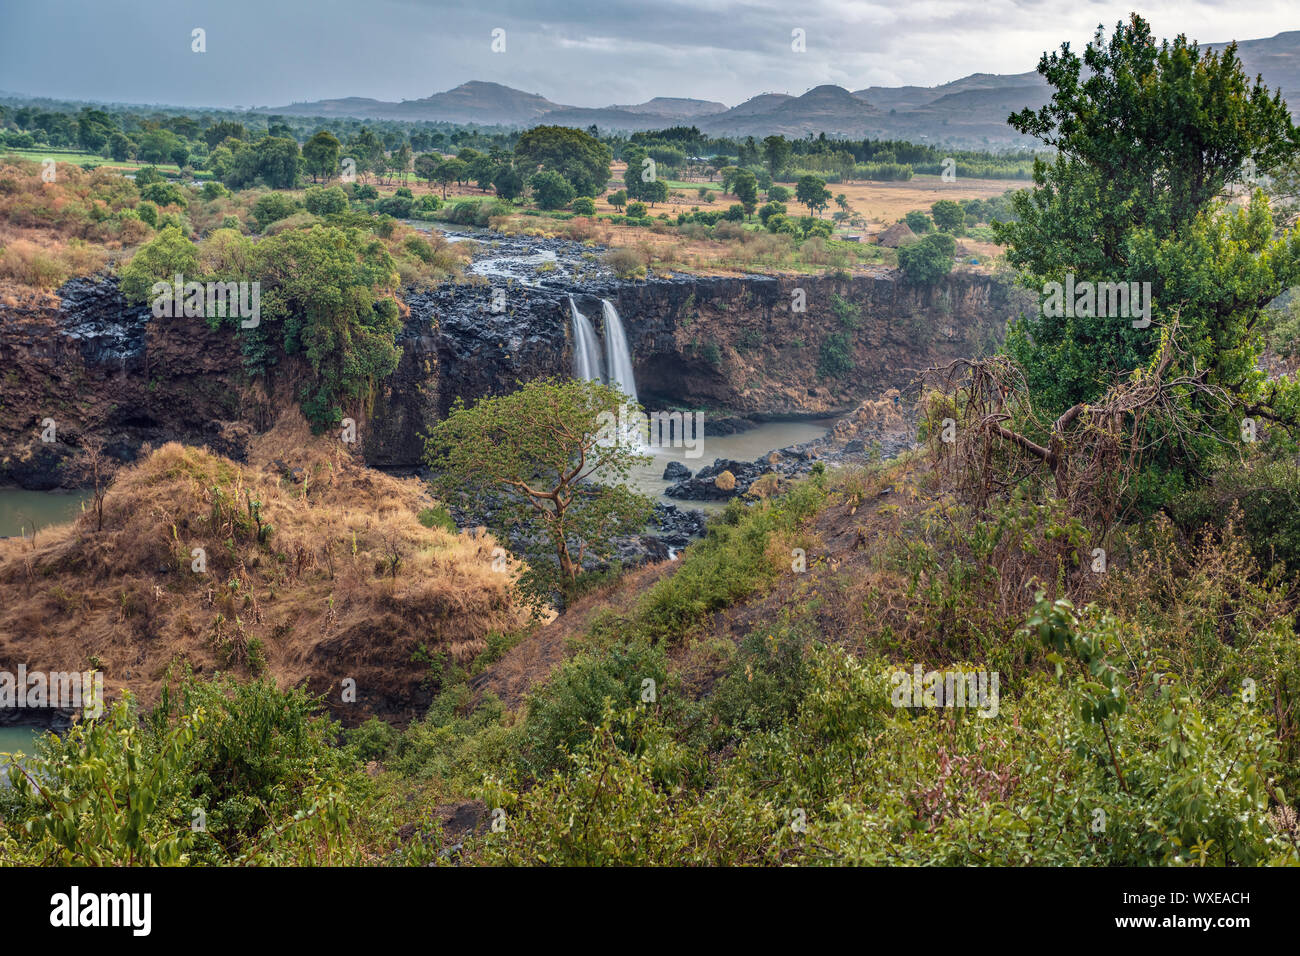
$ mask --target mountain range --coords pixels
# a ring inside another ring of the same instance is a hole
[[[724,103],[692,98],[656,97],[643,103],[595,108],[560,105],[537,93],[528,93],[493,82],[471,81],[444,92],[395,103],[355,96],[263,108],[259,112],[305,116],[442,122],[519,127],[546,124],[630,131],[658,129],[676,125],[694,125],[708,135],[762,137],[773,133],[797,137],[821,133],[850,138],[898,138],[963,146],[1028,146],[1034,142],[1006,126],[1006,116],[1025,107],[1038,108],[1050,100],[1049,86],[1036,71],[1008,75],[977,73],[937,86],[868,87],[854,91],[832,85],[817,86],[800,95],[765,92],[729,109]],[[1270,88],[1280,88],[1295,115],[1300,107],[1300,31],[1288,31],[1269,38],[1239,41],[1238,54],[1248,75],[1261,74]],[[1203,44],[1218,49],[1227,44]]]

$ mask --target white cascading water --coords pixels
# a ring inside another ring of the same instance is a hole
[[[619,314],[611,302],[602,298],[602,306],[609,384],[615,385],[633,401],[638,401],[637,392],[631,356],[623,326]]]
[[[573,356],[574,376],[581,379],[597,381],[603,381],[603,373],[595,331],[591,323],[578,309],[572,297],[569,297],[573,334]]]

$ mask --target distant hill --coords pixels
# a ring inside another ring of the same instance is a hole
[[[717,135],[785,134],[800,137],[809,132],[824,132],[829,136],[865,137],[880,111],[869,102],[838,86],[823,84],[798,97],[756,97],[725,113],[704,119],[699,125],[706,132]]]
[[[646,114],[662,116],[673,116],[685,119],[726,112],[728,108],[724,103],[688,98],[666,97],[655,97],[642,104],[624,106],[616,106],[609,108],[635,114]]]
[[[820,133],[851,138],[900,138],[964,146],[1012,146],[1033,144],[1006,125],[1007,116],[1026,107],[1039,108],[1050,99],[1045,80],[1034,71],[1016,74],[977,73],[937,86],[868,87],[851,92],[837,85],[821,85],[799,96],[772,92],[760,94],[730,109],[721,103],[691,98],[656,97],[639,104],[589,108],[558,104],[539,94],[522,92],[498,83],[475,81],[424,98],[393,103],[358,96],[263,109],[258,112],[327,117],[344,116],[363,118],[527,126],[541,123],[629,131],[656,129],[687,123],[711,135],[762,137],[773,133],[800,137]],[[1239,55],[1249,75],[1262,74],[1270,88],[1281,88],[1295,115],[1300,115],[1300,33],[1292,30],[1269,38],[1239,41]],[[1226,43],[1202,44],[1221,49]]]

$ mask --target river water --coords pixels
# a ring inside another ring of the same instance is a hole
[[[72,520],[81,512],[81,504],[92,496],[87,492],[54,492],[32,491],[0,487],[0,537],[25,535],[30,536],[34,528],[38,529]]]
[[[686,458],[687,449],[679,447],[656,447],[646,450],[654,456],[651,464],[635,466],[629,474],[629,484],[637,490],[667,504],[674,504],[683,509],[697,508],[707,512],[722,510],[725,502],[687,501],[667,497],[662,493],[672,482],[663,479],[663,471],[670,461],[679,461],[694,472],[713,463],[714,459],[723,458],[741,461],[752,461],[774,450],[815,439],[826,434],[835,420],[765,423],[736,434],[713,436],[709,435],[706,415],[703,441],[696,450],[702,452],[697,458]]]
[[[0,727],[0,753],[22,752],[27,755],[32,755],[35,750],[34,741],[42,735],[44,731],[27,727],[7,727]]]

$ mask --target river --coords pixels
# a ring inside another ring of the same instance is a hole
[[[9,488],[0,488],[0,537],[25,535],[30,536],[34,527],[38,529],[72,520],[80,513],[82,501],[88,501],[91,496],[89,492],[33,491]]]
[[[654,456],[651,464],[634,466],[629,473],[629,484],[637,490],[667,504],[674,504],[683,509],[697,508],[709,512],[721,510],[726,502],[691,501],[669,498],[662,493],[672,483],[661,477],[669,461],[679,461],[693,472],[713,463],[714,459],[721,458],[742,461],[752,461],[774,450],[815,439],[826,434],[835,420],[764,423],[737,434],[709,436],[706,417],[702,445],[696,450],[702,452],[697,458],[686,458],[687,449],[679,447],[657,447],[647,450]]]

